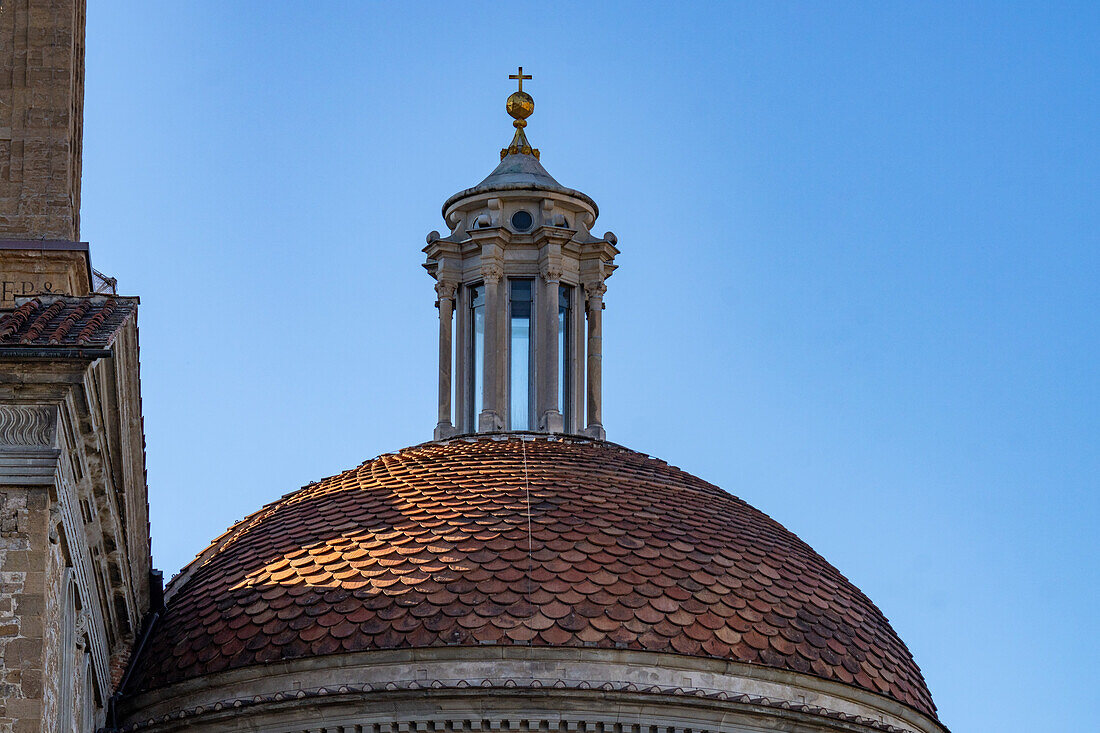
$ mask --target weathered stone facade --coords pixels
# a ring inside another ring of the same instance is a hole
[[[105,724],[111,701],[150,603],[150,554],[135,316],[112,320],[108,335],[89,346],[87,336],[100,327],[114,307],[103,309],[103,297],[91,295],[93,275],[87,245],[79,242],[85,10],[84,0],[5,0],[0,3],[0,733],[40,731],[88,733]],[[65,303],[38,313],[35,333],[18,332],[30,324],[14,311],[23,295],[59,293],[86,297],[86,301],[68,302],[69,323],[49,321]]]
[[[49,294],[86,295],[92,292],[93,271],[90,262],[87,243],[40,240],[0,240],[0,309],[14,309],[16,298],[44,293]]]
[[[49,355],[0,347],[0,731],[59,731],[85,733],[105,724],[109,702],[124,670],[150,604],[150,564],[147,503],[136,355],[136,325],[130,318],[106,353]]]
[[[43,655],[47,588],[46,538],[49,521],[49,497],[46,489],[5,486],[0,491],[0,657],[3,661],[0,709],[0,730],[39,731],[42,725],[45,660]]]
[[[0,199],[0,239],[79,240],[79,229],[84,63],[85,3],[81,0],[7,0],[0,4]]]

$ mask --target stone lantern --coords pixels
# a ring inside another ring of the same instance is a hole
[[[446,237],[433,230],[427,238],[425,267],[436,281],[440,322],[438,439],[464,433],[514,431],[579,434],[604,439],[601,411],[601,317],[606,278],[615,270],[616,238],[610,231],[598,238],[590,232],[599,214],[597,204],[584,193],[562,186],[541,166],[539,150],[531,147],[523,130],[534,107],[532,97],[522,90],[522,66],[515,76],[521,88],[509,97],[506,110],[514,119],[515,134],[495,170],[477,185],[454,194],[444,203],[442,213],[450,232]]]

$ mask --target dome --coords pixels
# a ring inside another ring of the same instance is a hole
[[[506,155],[494,170],[474,188],[479,189],[488,189],[510,184],[518,184],[528,187],[566,190],[546,170],[541,164],[540,160],[531,155],[517,154]]]
[[[425,444],[380,457],[289,494],[238,523],[200,555],[171,585],[166,609],[132,667],[131,691],[148,691],[229,670],[348,652],[494,645],[635,650],[725,660],[809,675],[883,696],[935,719],[935,705],[911,655],[874,604],[812,549],[772,519],[724,491],[663,462],[604,441],[512,434],[458,438]]]
[[[560,194],[581,200],[598,214],[598,206],[587,194],[561,185],[545,168],[536,156],[517,152],[506,154],[495,169],[485,178],[475,186],[461,191],[448,198],[443,205],[444,218],[453,205],[471,196],[498,191],[541,191]]]

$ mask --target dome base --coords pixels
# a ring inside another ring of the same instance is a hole
[[[704,732],[774,729],[798,731],[881,731],[885,733],[946,733],[936,721],[888,698],[810,676],[746,664],[625,650],[561,649],[485,645],[474,647],[384,651],[339,655],[236,670],[209,676],[141,695],[126,704],[124,731],[163,733],[187,729],[190,733],[223,732],[230,720],[234,730],[310,730],[323,718],[327,731],[410,731],[457,732],[474,730],[547,731],[601,730],[646,733],[656,726],[661,730]]]

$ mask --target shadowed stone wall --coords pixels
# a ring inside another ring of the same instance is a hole
[[[43,726],[45,609],[47,604],[47,563],[45,550],[49,519],[49,498],[46,488],[18,486],[0,486],[0,660],[0,730],[19,733],[50,729]]]

